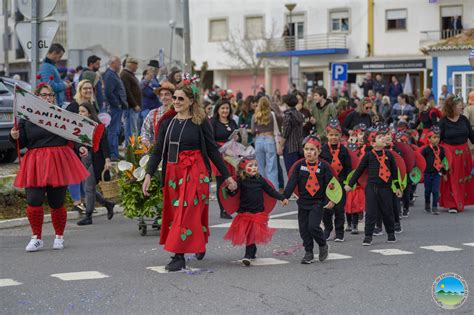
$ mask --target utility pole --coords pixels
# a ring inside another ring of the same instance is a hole
[[[192,68],[191,60],[190,35],[190,30],[189,9],[189,0],[183,0],[183,24],[184,28],[183,32],[184,42],[185,68],[185,72],[191,74]]]
[[[4,25],[3,45],[4,51],[4,68],[5,76],[8,77],[10,76],[9,63],[10,37],[10,30],[8,24],[9,13],[8,8],[8,1],[4,0],[3,3]]]
[[[38,22],[39,5],[38,0],[31,0],[32,9],[31,28],[31,41],[32,45],[31,52],[31,76],[30,80],[32,88],[36,87],[37,79],[36,77],[38,68],[38,45],[37,45],[39,37],[38,31],[39,21]]]

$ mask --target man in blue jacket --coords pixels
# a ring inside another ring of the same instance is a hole
[[[141,129],[141,126],[144,120],[150,111],[157,108],[161,106],[161,103],[158,97],[154,92],[156,88],[160,87],[157,77],[159,69],[159,62],[156,60],[150,60],[147,66],[147,72],[140,83],[140,88],[142,92],[142,106],[140,116],[139,125],[139,129]]]
[[[108,112],[111,117],[111,121],[107,129],[111,156],[111,160],[117,161],[119,157],[118,149],[120,132],[121,128],[123,111],[128,108],[125,88],[122,81],[119,76],[119,74],[121,67],[121,63],[120,58],[115,56],[110,59],[108,68],[104,74],[105,96],[108,108]]]
[[[54,92],[56,97],[57,105],[62,107],[64,103],[65,99],[65,89],[72,84],[68,81],[63,81],[61,78],[56,65],[61,59],[65,51],[64,47],[58,43],[53,43],[50,47],[44,60],[39,69],[39,73],[41,77],[39,82],[47,82],[52,88]]]

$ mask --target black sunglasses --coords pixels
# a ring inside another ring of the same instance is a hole
[[[178,96],[180,97],[174,96],[172,96],[173,101],[174,100],[178,100],[178,101],[182,102],[186,99],[184,97]]]

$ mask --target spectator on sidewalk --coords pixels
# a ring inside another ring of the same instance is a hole
[[[385,83],[382,79],[382,76],[379,74],[376,75],[376,79],[373,83],[373,89],[375,93],[379,92],[382,96],[385,95],[386,91],[385,92],[386,86],[385,88]]]
[[[57,68],[57,64],[61,59],[65,51],[64,47],[58,43],[53,43],[50,47],[44,60],[39,69],[40,82],[46,82],[52,87],[54,92],[56,96],[56,101],[58,106],[62,107],[64,103],[65,99],[65,91],[67,87],[71,84],[69,81],[63,81],[61,77]]]
[[[335,105],[327,97],[327,92],[325,88],[321,87],[318,87],[313,90],[313,96],[314,100],[312,106],[312,116],[310,121],[313,125],[317,135],[321,137],[321,138],[325,138],[325,132],[329,119],[337,117],[337,113]]]
[[[348,136],[355,126],[356,126],[362,123],[366,125],[364,126],[371,127],[372,125],[372,111],[374,106],[373,102],[370,98],[366,97],[361,103],[353,112],[349,113],[344,121],[343,126],[343,133]]]
[[[403,88],[401,84],[399,82],[396,76],[392,76],[391,81],[389,88],[389,92],[388,94],[390,98],[390,102],[391,104],[395,104],[397,101],[397,97],[401,94],[403,93]]]
[[[147,72],[144,76],[140,83],[140,87],[142,94],[142,109],[140,115],[139,128],[141,129],[143,122],[147,116],[149,112],[160,107],[162,104],[158,96],[154,91],[160,86],[157,76],[159,71],[159,62],[156,60],[150,60],[147,66]]]
[[[125,145],[127,145],[130,137],[134,134],[138,136],[140,132],[139,128],[138,123],[141,107],[141,98],[142,96],[140,87],[139,82],[135,75],[138,67],[138,60],[132,57],[128,57],[125,63],[125,67],[120,73],[120,77],[123,83],[125,89],[128,107],[128,109],[124,111],[125,137]]]
[[[108,129],[108,137],[112,161],[117,161],[119,157],[118,147],[119,145],[119,137],[121,129],[123,111],[128,108],[127,102],[126,93],[123,83],[118,74],[121,68],[121,63],[120,58],[115,56],[110,59],[108,68],[104,74],[105,95],[107,103],[108,109],[111,119]]]
[[[79,81],[83,80],[85,74],[87,77],[87,79],[91,81],[94,85],[94,92],[96,101],[99,108],[99,111],[103,111],[105,108],[105,104],[104,89],[103,85],[102,78],[99,71],[101,66],[101,58],[95,55],[93,55],[88,57],[87,62],[87,69],[84,69],[79,78]],[[97,77],[92,75],[92,73],[97,74]],[[90,79],[92,78],[96,79],[93,81]]]
[[[359,87],[363,89],[363,93],[364,97],[366,97],[368,96],[368,92],[369,90],[373,90],[373,85],[374,83],[372,79],[372,74],[368,72],[365,77],[362,83],[359,84]]]
[[[182,80],[182,70],[176,67],[173,67],[170,71],[169,75],[168,76],[168,81],[175,86],[177,86]]]
[[[411,122],[414,116],[414,107],[409,104],[408,103],[408,97],[406,94],[402,94],[398,96],[398,103],[395,104],[392,109],[392,112],[391,116],[395,124],[398,124],[398,122],[402,121],[410,125],[410,120]]]

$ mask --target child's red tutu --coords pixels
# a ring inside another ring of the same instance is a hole
[[[364,189],[360,186],[362,185],[358,185],[353,191],[347,193],[346,196],[345,213],[349,214],[362,213],[364,212],[365,206],[365,194]]]
[[[67,186],[71,184],[78,184],[88,177],[89,173],[83,165],[79,158],[69,146],[58,146],[54,147],[48,147],[29,149],[26,153],[22,161],[14,183],[15,187],[44,187],[49,186],[56,187]]]
[[[268,227],[268,213],[260,212],[255,214],[251,213],[238,213],[236,217],[234,218],[230,227],[224,237],[225,240],[230,240],[233,245],[265,244],[270,242],[274,233],[275,233],[276,229]]]

